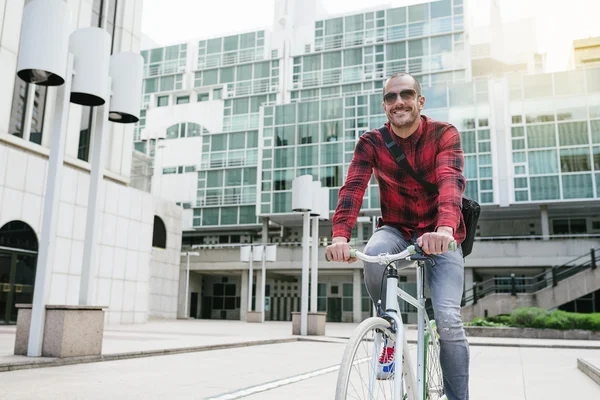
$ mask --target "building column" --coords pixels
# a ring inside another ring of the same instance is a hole
[[[265,301],[266,293],[267,274],[266,269],[266,247],[269,242],[268,231],[268,227],[269,219],[265,216],[262,220],[262,230],[263,260],[261,260],[261,271],[260,278],[257,279],[257,305],[256,310],[262,312],[262,321],[263,323],[266,319]],[[265,266],[264,273],[262,270],[263,261]]]
[[[541,219],[542,235],[544,240],[549,240],[549,234],[550,236],[549,228],[548,207],[547,205],[541,205],[540,207],[541,215]]]
[[[187,294],[185,293],[186,285],[185,286],[186,278],[186,269],[180,269],[179,274],[179,283],[178,300],[178,304],[177,319],[186,319],[185,304],[185,295],[189,296],[189,291]],[[189,307],[188,310],[189,313]]]
[[[240,320],[245,321],[247,320],[248,304],[248,292],[249,274],[249,270],[242,271],[240,299]]]
[[[464,288],[465,292],[468,292],[467,297],[471,295],[472,294],[473,282],[474,281],[473,274],[473,268],[465,267],[464,270]],[[467,302],[466,301],[465,305],[469,305],[472,304],[472,300]]]
[[[256,293],[255,298],[255,307],[254,311],[258,312],[262,312],[264,310],[261,306],[261,299],[263,302],[263,306],[264,304],[264,298],[263,289],[262,291],[263,285],[262,286],[263,279],[262,274],[258,270],[255,276]]]
[[[361,222],[357,222],[356,227],[357,225],[357,244],[358,242],[361,246],[364,239],[363,232],[363,223]]]
[[[358,323],[362,321],[362,292],[361,287],[362,289],[361,269],[354,269],[353,272],[353,322]]]

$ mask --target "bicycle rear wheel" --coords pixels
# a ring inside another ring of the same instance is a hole
[[[443,376],[440,361],[440,345],[436,327],[435,321],[431,321],[431,331],[426,330],[424,337],[425,355],[424,371],[425,387],[423,399],[427,400],[446,400],[443,381]]]
[[[413,397],[412,386],[406,384],[409,378],[408,373],[410,369],[410,356],[405,358],[403,344],[396,344],[395,364],[396,372],[399,368],[398,361],[403,360],[402,370],[404,381],[400,399],[394,399],[394,383],[393,374],[388,380],[377,379],[377,373],[380,355],[386,342],[391,340],[395,342],[397,336],[390,330],[390,323],[383,318],[373,317],[365,320],[358,326],[346,347],[338,375],[335,400],[356,399],[390,399],[399,400]]]

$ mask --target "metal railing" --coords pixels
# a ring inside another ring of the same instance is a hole
[[[404,70],[407,64],[409,73],[420,73],[435,72],[465,68],[464,57],[462,57],[464,52],[460,51],[453,53],[449,52],[408,59],[390,60],[384,63],[385,70],[378,68],[371,64],[363,64],[348,67],[306,72],[296,75],[295,88],[306,88],[317,87],[323,85],[330,85],[364,81],[365,80],[381,78],[399,70]]]
[[[265,59],[264,54],[264,46],[246,49],[236,50],[231,52],[200,55],[197,60],[197,68],[198,70],[230,65],[234,65],[242,63],[257,61],[261,61]]]
[[[548,287],[556,287],[560,281],[568,278],[588,269],[595,269],[597,266],[596,253],[600,252],[600,247],[592,249],[588,252],[564,264],[557,266],[553,266],[550,271],[546,271],[534,276],[528,277],[517,277],[513,272],[510,276],[498,277],[492,278],[482,282],[473,282],[473,287],[464,291],[463,295],[462,306],[469,304],[476,304],[478,300],[490,294],[501,293],[509,293],[514,296],[523,293],[531,294]]]
[[[225,91],[228,98],[239,96],[253,95],[267,93],[277,91],[279,85],[276,85],[271,82],[271,78],[262,78],[253,80],[230,83],[225,85]]]
[[[165,61],[161,63],[146,65],[144,67],[144,77],[149,77],[163,75],[167,74],[180,73],[185,72],[186,59],[178,59],[174,60]]]
[[[461,16],[455,16],[436,19],[426,22],[421,22],[385,27],[380,27],[352,32],[321,37],[315,40],[315,50],[318,51],[357,46],[368,44],[381,43],[387,41],[395,41],[410,38],[462,31],[464,28],[464,22]]]
[[[213,195],[197,200],[196,207],[212,206],[231,205],[256,204],[256,194],[230,194],[226,195]]]

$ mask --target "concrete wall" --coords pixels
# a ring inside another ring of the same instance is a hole
[[[464,321],[470,321],[476,317],[484,317],[485,315],[492,316],[502,314],[507,314],[516,308],[529,307],[533,307],[537,306],[535,295],[531,294],[520,294],[517,296],[513,296],[509,294],[490,294],[478,300],[477,304],[465,307],[462,310],[462,316]]]
[[[149,316],[157,318],[167,318],[172,319],[177,317],[178,299],[179,294],[181,238],[181,208],[171,202],[163,201],[154,201],[152,221],[155,215],[160,217],[166,228],[167,237],[166,240],[166,249],[160,248],[152,247],[151,254],[150,279],[150,297]]]
[[[177,283],[178,277],[167,271],[178,271],[181,241],[180,218],[180,208],[141,191],[104,179],[105,192],[98,205],[101,211],[97,226],[98,232],[96,304],[109,306],[106,323],[145,323],[149,311],[148,302],[149,293],[171,299],[178,291],[167,284],[158,285],[154,291],[149,290],[152,263],[152,276]],[[55,257],[52,266],[49,302],[53,304],[78,304],[81,269],[86,223],[89,173],[65,165],[59,206]],[[0,141],[0,227],[11,221],[18,220],[30,225],[40,241],[46,173],[48,161],[44,155]],[[168,251],[151,250],[154,215],[160,215],[168,226]],[[166,302],[165,316],[174,317],[176,302]]]
[[[466,258],[466,266],[478,268],[485,267],[511,267],[509,268],[561,265],[589,252],[593,248],[600,246],[600,239],[566,239],[564,240],[549,240],[545,241],[539,240],[501,241],[479,241],[475,243],[472,254]]]
[[[549,309],[569,302],[600,289],[600,268],[593,270],[589,269],[559,282],[558,286],[554,287],[550,287],[543,289],[536,294],[537,302],[538,307]]]

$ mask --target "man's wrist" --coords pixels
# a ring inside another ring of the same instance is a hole
[[[450,235],[452,236],[454,234],[454,230],[452,227],[448,226],[439,226],[436,231],[436,232],[449,234]]]
[[[332,244],[339,243],[348,243],[348,239],[342,236],[332,237]]]

